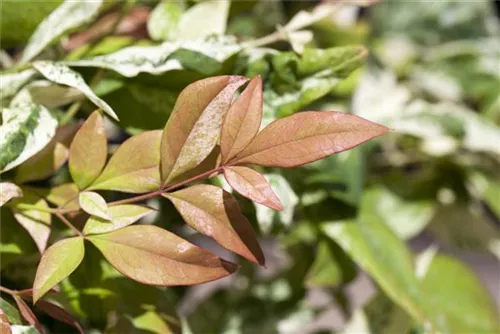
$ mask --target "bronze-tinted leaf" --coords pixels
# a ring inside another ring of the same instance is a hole
[[[105,135],[103,118],[96,110],[86,121],[76,134],[70,146],[69,168],[72,178],[79,189],[83,189],[90,185],[99,175],[106,162],[107,154],[107,139]]]
[[[159,189],[161,185],[159,169],[160,159],[160,143],[162,135],[162,130],[154,130],[141,133],[132,137],[123,143],[115,152],[99,177],[98,177],[88,189],[99,189],[112,190],[133,193],[138,193],[147,192]]]
[[[22,189],[15,184],[10,182],[1,182],[0,185],[0,207],[2,206],[9,201],[14,198],[22,197],[23,193]]]
[[[43,329],[38,319],[31,309],[27,304],[21,297],[14,295],[14,299],[18,307],[20,312],[23,317],[28,323],[36,328],[40,333],[44,333]]]
[[[52,303],[43,300],[39,300],[37,305],[40,309],[51,317],[75,327],[80,334],[83,334],[84,332],[82,328],[76,319],[68,312],[62,308]]]
[[[136,205],[129,205],[121,205],[111,206],[107,209],[111,220],[105,220],[99,217],[91,216],[86,223],[83,232],[85,235],[90,234],[100,234],[110,232],[127,226],[137,221],[146,215],[154,211],[155,210],[146,206]]]
[[[232,188],[242,195],[257,203],[267,206],[275,210],[283,210],[283,206],[264,176],[250,168],[241,166],[232,166],[224,168],[224,175],[227,181]]]
[[[161,143],[161,177],[164,185],[175,178],[200,164],[210,153],[216,144],[224,115],[229,107],[235,92],[242,84],[246,82],[246,78],[239,76],[218,76],[194,82],[185,88],[179,96],[169,119],[165,127]]]
[[[198,284],[218,279],[229,275],[236,269],[235,265],[220,258],[209,252],[202,249],[167,231],[152,225],[130,226],[109,233],[96,235],[87,237],[103,254],[108,261],[122,274],[142,283],[146,284],[166,286]]]
[[[180,182],[207,172],[216,169],[220,161],[220,146],[216,145],[210,154],[198,165],[192,169],[174,178],[170,183],[172,184],[176,184]]]
[[[350,149],[372,138],[383,134],[389,130],[385,127],[357,116],[340,112],[328,111],[322,112],[310,111],[295,114],[275,121],[268,125],[231,163],[236,164],[256,164],[264,166],[287,167],[300,166],[323,158],[329,155]]]
[[[259,75],[251,80],[247,87],[230,108],[225,116],[221,132],[221,143],[222,163],[226,162],[230,160],[239,153],[250,143],[257,133],[261,124],[262,112],[262,80]]]
[[[12,333],[9,320],[7,315],[2,311],[4,310],[0,309],[0,333],[5,334],[12,334]]]
[[[264,265],[265,261],[264,256],[256,238],[255,234],[249,222],[240,212],[237,202],[231,195],[220,188],[210,185],[197,185],[172,193],[165,193],[164,196],[171,200],[186,222],[190,226],[199,232],[213,238],[220,244],[227,249],[239,254],[253,262]]]

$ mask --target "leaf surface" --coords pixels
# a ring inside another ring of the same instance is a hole
[[[102,196],[95,192],[88,191],[84,191],[79,194],[79,202],[80,206],[83,210],[89,214],[107,220],[111,220],[108,212],[108,207],[106,202]]]
[[[226,29],[227,21],[229,12],[230,2],[227,0],[217,1],[204,1],[193,6],[182,15],[179,22],[179,38],[185,40],[203,39],[204,38],[211,35],[223,35]],[[210,20],[205,19],[210,17]]]
[[[38,308],[39,308],[44,312],[53,318],[70,325],[77,329],[80,334],[83,334],[84,332],[81,326],[75,318],[68,312],[62,308],[52,303],[43,300],[39,300],[37,304]]]
[[[22,189],[15,184],[10,182],[1,182],[0,185],[0,207],[12,199],[16,198],[21,197],[23,196],[23,192]]]
[[[13,96],[20,90],[22,86],[29,82],[36,73],[37,72],[30,68],[20,72],[12,73],[0,74],[0,101],[2,106],[6,106],[7,99]]]
[[[38,319],[31,309],[24,300],[20,297],[16,295],[15,294],[14,299],[23,318],[31,325],[35,327],[40,333],[44,333],[43,329]]]
[[[157,40],[175,40],[178,36],[178,27],[180,19],[185,10],[185,2],[169,1],[164,0],[159,3],[151,13],[150,17],[147,24],[148,32],[152,39]]]
[[[110,220],[105,220],[101,218],[91,216],[87,221],[83,230],[83,234],[100,234],[110,232],[127,226],[133,223],[155,210],[145,206],[135,205],[118,205],[116,206],[110,206],[108,209]]]
[[[52,188],[42,193],[42,197],[46,198],[49,202],[55,205],[60,208],[75,210],[80,209],[79,201],[78,199],[79,195],[79,191],[77,187],[74,183],[67,183]]]
[[[0,309],[0,332],[4,334],[12,334],[9,320],[7,316],[1,308]]]

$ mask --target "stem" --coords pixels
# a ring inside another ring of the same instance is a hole
[[[8,294],[13,296],[16,295],[17,295],[17,291],[12,290],[4,287],[2,286],[0,286],[0,291]]]
[[[83,235],[75,226],[71,224],[71,222],[64,217],[62,213],[56,212],[55,215],[69,228],[78,235],[80,236],[84,236]]]
[[[60,125],[62,125],[66,124],[75,116],[82,104],[82,100],[81,100],[74,102],[69,108],[68,110],[63,117],[60,122]]]

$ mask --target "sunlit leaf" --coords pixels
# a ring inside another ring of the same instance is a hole
[[[109,221],[98,217],[91,216],[87,221],[83,230],[83,234],[100,234],[110,232],[127,226],[133,223],[155,210],[145,206],[135,205],[118,205],[108,207]]]
[[[230,160],[244,149],[250,143],[257,133],[260,126],[262,115],[262,80],[260,76],[253,78],[243,92],[232,105],[225,116],[221,132],[221,146],[222,162],[224,163]]]
[[[275,121],[269,125],[234,159],[233,163],[240,164],[257,164],[265,166],[290,167],[298,166],[318,160],[332,154],[344,151],[356,146],[372,138],[383,134],[389,129],[353,115],[337,112],[310,112],[298,113]]]
[[[265,261],[264,256],[249,222],[241,213],[239,209],[238,204],[233,197],[222,189],[211,185],[197,185],[172,193],[162,194],[170,200],[181,214],[187,224],[199,232],[213,238],[220,244],[227,249],[239,254],[253,262],[264,265]]]
[[[178,36],[178,25],[181,17],[185,10],[186,6],[183,1],[166,1],[164,0],[157,5],[150,15],[147,26],[149,34],[153,40],[175,40]]]
[[[62,280],[70,275],[80,264],[84,256],[84,241],[82,237],[74,237],[61,240],[54,244],[43,254],[38,267],[33,287],[33,300],[35,304],[41,297]]]
[[[22,316],[28,323],[36,328],[40,333],[44,333],[43,329],[38,319],[31,309],[22,298],[16,295],[14,295],[14,299],[17,305]]]
[[[233,166],[224,168],[224,176],[233,189],[242,195],[257,203],[261,204],[276,210],[283,210],[283,206],[271,187],[263,176],[257,172],[247,167],[237,166]]]
[[[179,38],[186,40],[201,39],[213,34],[218,35],[223,35],[225,31],[229,12],[230,1],[226,0],[220,1],[204,1],[193,6],[182,15],[179,22],[178,32]],[[210,18],[210,20],[206,20],[206,18]]]
[[[2,206],[9,201],[14,198],[21,197],[23,196],[23,192],[22,189],[15,184],[10,182],[1,182],[0,185],[0,206]]]
[[[160,188],[161,184],[159,172],[160,158],[160,143],[163,131],[157,130],[155,131],[148,131],[134,136],[127,140],[117,149],[100,175],[92,184],[88,189],[101,189],[137,193],[152,191]]]
[[[167,231],[155,226],[147,225],[142,226],[130,226],[105,234],[95,235],[87,237],[103,254],[108,261],[119,271],[124,275],[142,283],[147,284],[168,286],[197,284],[214,280],[229,275],[236,269],[235,265],[219,258],[211,253],[196,246]]]
[[[40,299],[37,303],[37,307],[47,314],[53,318],[70,325],[77,329],[80,334],[83,334],[84,332],[81,326],[75,318],[68,312],[62,308],[52,303]]]
[[[213,149],[219,136],[223,117],[228,109],[236,90],[247,80],[243,77],[237,76],[218,76],[194,82],[184,89],[179,96],[173,111],[165,127],[161,143],[161,175],[164,185],[179,175],[197,166],[208,156]]]
[[[76,134],[70,146],[69,169],[72,177],[79,189],[83,189],[90,185],[99,175],[106,162],[107,154],[107,140],[104,129],[104,122],[102,117],[97,111],[92,114],[89,117],[80,129]]]
[[[198,165],[192,169],[180,175],[172,180],[171,183],[174,184],[180,182],[207,172],[216,169],[220,161],[220,146],[216,145],[210,154]]]
[[[102,196],[95,192],[88,191],[84,191],[79,194],[79,202],[80,206],[83,210],[89,214],[106,220],[110,220],[107,203]]]
[[[33,65],[39,72],[49,80],[59,84],[67,85],[75,88],[79,90],[84,94],[97,106],[114,119],[118,121],[118,117],[110,106],[103,100],[99,98],[85,82],[82,76],[78,72],[74,71],[65,65],[60,64],[47,61],[36,61]]]

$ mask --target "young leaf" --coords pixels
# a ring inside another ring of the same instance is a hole
[[[39,72],[49,80],[56,83],[70,86],[79,90],[84,94],[96,105],[115,120],[119,120],[118,117],[110,106],[103,100],[99,98],[85,82],[82,76],[65,65],[55,63],[47,61],[38,61],[32,64]]]
[[[110,206],[108,209],[110,220],[104,220],[98,217],[92,216],[88,219],[83,230],[84,235],[93,234],[100,234],[110,232],[127,226],[132,224],[153,211],[155,210],[145,206],[135,205],[118,205],[116,206]]]
[[[150,17],[147,24],[148,32],[152,39],[157,40],[175,40],[178,36],[178,25],[181,17],[185,10],[186,4],[182,1],[168,1],[164,1],[160,2],[151,13]]]
[[[196,4],[183,14],[179,23],[179,38],[185,40],[202,39],[210,35],[223,35],[225,31],[229,12],[230,1],[226,0],[220,1],[206,1]],[[206,20],[206,18],[210,18],[210,20]]]
[[[234,190],[253,201],[279,211],[283,210],[283,206],[271,187],[270,186],[264,176],[253,170],[247,167],[239,166],[224,167],[224,175],[229,184]]]
[[[208,252],[161,228],[149,225],[131,226],[105,234],[96,235],[87,237],[103,254],[108,261],[122,274],[142,283],[146,284],[168,286],[197,284],[215,280],[228,275],[235,271],[236,266]]]
[[[84,239],[81,237],[74,237],[72,238],[64,239],[54,244],[43,254],[38,267],[37,270],[33,287],[33,302],[35,303],[46,293],[57,284],[72,273],[80,264],[84,256]]]
[[[107,139],[105,135],[103,118],[96,110],[86,121],[76,134],[70,147],[69,165],[69,169],[72,177],[79,189],[83,189],[90,185],[99,175],[106,162],[107,154]]]
[[[268,125],[231,163],[236,164],[256,164],[265,166],[284,167],[293,167],[303,165],[323,158],[329,155],[350,149],[374,137],[384,134],[388,129],[383,126],[353,115],[339,112],[316,112],[312,111],[298,113],[275,121]]]
[[[197,166],[208,156],[214,147],[219,136],[223,117],[229,107],[235,92],[246,80],[243,76],[218,76],[194,82],[185,88],[179,96],[168,122],[165,127],[161,143],[161,176],[164,184],[166,184],[177,176]]]
[[[227,249],[239,254],[253,262],[264,265],[265,261],[264,256],[255,235],[249,222],[240,212],[237,202],[231,195],[220,188],[210,185],[197,185],[172,193],[163,194],[167,199],[171,200],[186,222],[190,226],[199,232],[213,238],[220,244]]]
[[[110,217],[108,211],[108,207],[106,202],[102,196],[97,193],[89,191],[79,193],[79,202],[80,206],[83,210],[89,214],[109,221]]]
[[[85,334],[82,328],[76,319],[68,312],[62,308],[52,303],[42,300],[38,300],[37,307],[47,314],[53,318],[70,325],[77,329],[80,334]]]
[[[151,191],[159,189],[161,185],[159,170],[160,158],[160,143],[162,135],[162,131],[156,130],[141,133],[132,137],[123,143],[115,152],[102,172],[89,188],[93,190],[98,189],[111,190],[134,193],[138,193]]]
[[[22,316],[29,324],[33,326],[42,334],[44,333],[43,328],[40,323],[38,319],[31,309],[22,298],[16,295],[14,295],[14,299],[17,305]]]
[[[0,173],[11,169],[19,165],[38,152],[46,146],[50,141],[55,133],[57,125],[57,121],[44,106],[37,105],[25,105],[7,109],[2,109],[2,125],[0,125],[0,162]]]
[[[23,195],[22,189],[17,186],[16,184],[9,182],[1,182],[0,185],[0,207],[2,206],[9,201],[14,198],[22,197]]]
[[[230,108],[225,116],[221,132],[221,146],[222,162],[224,163],[230,160],[244,149],[250,143],[257,133],[260,126],[262,115],[262,78],[259,76],[252,79],[246,88],[236,101]]]

